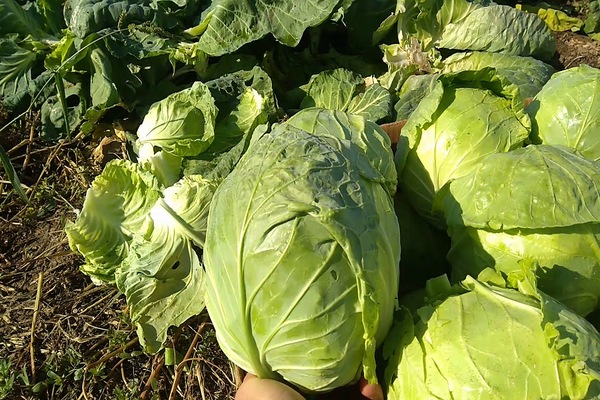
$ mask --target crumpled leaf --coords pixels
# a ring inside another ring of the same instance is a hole
[[[138,163],[143,166],[146,170],[151,171],[152,173],[163,187],[169,187],[176,183],[181,177],[183,158],[163,150],[155,151],[154,147],[151,143],[147,143],[140,146],[138,152]]]
[[[146,352],[153,354],[159,351],[166,340],[169,326],[178,326],[191,317],[197,315],[204,309],[203,292],[204,271],[191,242],[173,232],[174,228],[167,225],[156,227],[149,239],[133,241],[128,257],[123,261],[123,266],[115,273],[117,286],[126,296],[132,323],[137,326],[137,333],[141,344]]]
[[[428,54],[423,51],[421,45],[415,38],[410,40],[410,45],[402,45],[398,44],[390,45],[381,45],[380,47],[384,54],[383,60],[388,67],[388,71],[378,78],[380,84],[385,88],[392,92],[398,92],[406,80],[410,77],[420,72],[431,72],[431,63],[429,59]]]
[[[68,225],[65,229],[71,249],[84,255],[85,263],[80,269],[98,283],[102,282],[113,283],[115,270],[127,255],[130,240],[137,234],[144,232],[144,222],[150,210],[160,196],[156,178],[132,162],[124,160],[113,160],[108,163],[100,175],[96,177],[87,192],[81,212],[75,222]]]

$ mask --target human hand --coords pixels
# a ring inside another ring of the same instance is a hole
[[[236,393],[235,400],[305,400],[305,398],[293,389],[283,383],[274,380],[266,379],[260,379],[251,374],[247,374],[242,384]],[[329,393],[317,396],[317,400],[339,399],[341,398],[351,400],[383,400],[383,393],[380,385],[376,385],[368,384],[365,379],[361,379],[356,385],[337,389]]]

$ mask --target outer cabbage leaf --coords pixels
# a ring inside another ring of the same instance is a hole
[[[204,270],[193,247],[194,243],[203,245],[209,206],[217,184],[194,175],[186,178],[164,191],[164,199],[159,199],[150,212],[146,224],[146,231],[136,237],[133,241],[128,255],[116,272],[116,282],[119,289],[126,295],[132,322],[137,325],[140,342],[147,352],[154,353],[160,350],[167,336],[167,331],[170,326],[178,326],[189,318],[200,313],[204,308]]]
[[[510,82],[518,86],[523,99],[534,97],[542,88],[550,78],[555,71],[553,67],[543,62],[530,57],[523,57],[500,53],[482,52],[471,52],[467,53],[457,53],[445,59],[441,64],[437,66],[441,73],[457,72],[467,70],[478,70],[488,67],[493,67]]]
[[[578,155],[574,150],[564,147],[540,145],[531,145],[508,153],[494,154],[487,157],[473,169],[471,173],[451,183],[449,190],[451,195],[444,199],[444,206],[448,227],[463,225],[494,230],[523,229],[540,229],[556,227],[564,227],[600,221],[600,166]]]
[[[338,138],[338,132],[327,132],[336,125],[333,120],[328,126],[317,128],[312,135],[285,123],[253,143],[238,165],[219,187],[211,204],[205,250],[207,281],[206,303],[221,347],[227,356],[244,369],[264,378],[283,379],[305,390],[314,392],[327,391],[354,381],[363,373],[369,381],[376,382],[374,349],[388,331],[397,292],[397,264],[399,260],[399,234],[391,200],[385,186],[364,176],[353,161],[363,151],[351,141]],[[357,136],[365,134],[338,124],[338,131],[350,131]],[[295,282],[281,291],[282,282]]]
[[[600,70],[585,65],[581,65],[555,74],[534,99],[527,109],[532,117],[532,142],[552,145],[561,145],[571,147],[577,150],[587,158],[596,161],[600,160]]]
[[[218,111],[215,105],[214,100],[207,86],[200,82],[195,82],[192,87],[173,94],[164,99],[153,104],[150,108],[137,132],[140,144],[149,143],[175,155],[182,156],[194,156],[206,150],[214,140],[215,119]]]
[[[241,95],[238,103],[235,108],[220,121],[217,124],[215,131],[216,138],[214,144],[209,149],[209,154],[220,153],[225,150],[228,150],[240,141],[246,135],[250,134],[258,125],[266,123],[270,117],[269,100],[264,98],[255,88],[247,88]]]
[[[120,99],[116,85],[113,81],[112,76],[114,74],[110,60],[106,52],[99,48],[93,48],[89,55],[92,67],[90,86],[90,94],[93,107],[97,107],[102,109],[110,107],[118,103]]]
[[[460,50],[479,50],[548,59],[555,53],[555,40],[545,23],[536,15],[521,12],[511,7],[499,5],[486,1],[451,0],[447,1],[425,0],[399,0],[398,12],[398,34],[401,45],[409,45],[411,38],[416,38],[423,44],[425,52],[435,48],[442,48]]]
[[[517,4],[516,8],[523,11],[536,14],[548,25],[551,30],[560,32],[567,31],[578,31],[584,26],[584,21],[578,18],[569,16],[567,13],[558,9],[552,8],[552,6],[545,2],[541,2],[534,5],[521,4]]]
[[[119,1],[113,1],[107,0],[103,1],[93,0],[67,0],[65,3],[64,13],[68,28],[79,37],[83,38],[92,33],[97,32],[105,28],[116,28],[120,18],[126,17],[128,23],[135,22],[139,22],[153,21],[156,16],[156,10],[151,7],[146,1],[131,1],[127,0]]]
[[[222,180],[233,170],[250,145],[254,136],[259,137],[268,131],[268,125],[260,125],[251,133],[246,134],[237,144],[228,150],[214,155],[210,153],[206,154],[209,157],[198,159],[186,160],[184,164],[184,175],[192,175],[197,174],[202,175],[211,180]]]
[[[327,20],[339,4],[339,0],[316,0],[308,2],[299,2],[291,0],[277,0],[273,1],[255,0],[215,0],[203,14],[203,19],[199,26],[188,30],[189,34],[200,35],[199,42],[201,49],[210,55],[217,56],[233,52],[245,44],[261,38],[270,33],[279,41],[288,46],[295,47],[300,41],[305,30],[310,27],[318,25]]]
[[[38,54],[34,51],[22,46],[15,35],[8,35],[0,40],[0,96],[3,98],[16,98],[13,102],[16,106],[20,103],[20,99],[28,94],[28,90],[33,81],[32,73],[32,69],[38,65]]]
[[[354,0],[351,6],[344,15],[343,20],[348,30],[349,35],[349,39],[355,49],[357,48],[361,51],[368,51],[372,50],[374,45],[379,42],[381,38],[377,32],[378,28],[386,18],[393,14],[397,1],[393,0]]]
[[[465,291],[461,294],[449,294],[428,290],[426,304],[413,315],[406,309],[402,310],[384,344],[384,356],[388,361],[385,373],[385,388],[389,400],[434,398],[439,399],[461,398],[468,399],[545,398],[591,399],[600,395],[600,367],[597,361],[600,354],[600,336],[593,326],[560,303],[527,284],[522,284],[527,290],[518,291],[492,286],[469,277],[462,284]],[[428,285],[429,290],[441,285]]]
[[[525,56],[531,56],[542,59],[548,60],[554,55],[556,46],[554,37],[541,19],[534,15],[521,12],[509,6],[491,5],[487,7],[476,8],[462,20],[449,22],[439,41],[439,47],[451,49],[470,50],[481,50]]]
[[[407,120],[423,99],[437,87],[439,75],[435,74],[427,74],[425,75],[413,75],[407,78],[405,82],[401,86],[400,90],[397,94],[398,100],[394,107],[396,114],[396,121],[400,121]]]
[[[360,93],[352,99],[351,103],[345,111],[349,113],[360,115],[371,121],[377,121],[389,116],[391,107],[391,95],[388,90],[387,90],[375,82],[367,87],[364,92]]]
[[[443,219],[432,210],[434,197],[446,183],[468,173],[486,156],[493,153],[509,151],[520,146],[529,135],[529,117],[524,113],[519,88],[508,82],[494,70],[489,68],[476,71],[469,71],[441,76],[435,88],[421,101],[408,120],[402,131],[402,137],[396,153],[397,169],[401,171],[400,185],[410,203],[418,213],[439,227],[444,226]]]
[[[45,100],[41,106],[41,127],[40,136],[45,140],[56,140],[65,136],[67,129],[67,125],[65,122],[65,115],[63,109],[62,104],[58,95],[52,95]],[[81,83],[72,84],[65,88],[64,94],[67,106],[67,116],[69,129],[71,134],[75,133],[84,119],[88,104],[86,91]]]
[[[585,33],[591,36],[600,32],[600,1],[596,0],[591,0],[589,3],[589,12],[584,23],[584,29]]]
[[[316,107],[334,110],[345,111],[349,106],[357,86],[364,82],[360,75],[341,68],[325,71],[312,77],[308,83],[304,88],[307,94],[301,104],[302,108]]]
[[[114,282],[114,271],[127,255],[129,243],[133,236],[144,231],[144,222],[150,210],[159,197],[158,182],[149,172],[144,171],[137,165],[124,160],[115,160],[108,163],[101,174],[97,176],[88,191],[80,214],[75,222],[65,228],[71,249],[82,254],[86,262],[80,269],[97,282]]]
[[[23,7],[15,0],[0,0],[0,34],[5,35],[5,34],[18,33],[21,37],[25,37],[29,35],[36,37],[44,36],[45,35],[42,23],[42,19],[40,15],[34,7]]]
[[[360,75],[342,68],[328,70],[311,77],[309,83],[302,88],[307,93],[301,104],[302,108],[316,107],[347,112],[363,116],[372,121],[376,121],[389,115],[389,111],[391,104],[391,96],[389,92],[375,82],[367,86],[366,81]]]
[[[247,148],[253,133],[267,129],[267,122],[275,116],[278,111],[270,77],[258,66],[248,70],[241,70],[221,76],[206,83],[210,90],[219,111],[215,124],[215,137],[209,148],[197,157],[185,160],[185,174],[199,174],[211,178],[224,178],[234,167]]]
[[[277,108],[271,78],[261,67],[255,66],[245,70],[236,70],[235,72],[227,73],[216,78],[206,82],[215,100],[219,113],[217,121],[233,119],[230,114],[254,113],[257,109],[270,117],[277,112]],[[245,123],[236,128],[234,127],[236,135],[240,136],[251,131],[250,126],[254,124]],[[225,66],[214,71],[221,73],[228,68],[240,67],[236,64],[232,66]],[[253,111],[246,111],[247,107],[253,109]],[[247,118],[242,118],[242,121],[247,121]]]
[[[64,7],[64,15],[69,29],[81,38],[106,28],[116,29],[134,23],[151,22],[164,29],[170,29],[182,24],[185,15],[192,16],[199,12],[199,9],[203,2],[202,0],[149,1],[143,0],[66,0]]]

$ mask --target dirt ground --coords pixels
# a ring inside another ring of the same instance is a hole
[[[78,269],[83,260],[70,251],[63,229],[66,223],[75,219],[77,211],[82,205],[86,190],[106,159],[96,160],[92,155],[99,144],[99,139],[84,138],[49,146],[38,141],[35,136],[36,116],[31,114],[0,137],[0,145],[7,150],[19,172],[32,205],[27,206],[14,194],[4,172],[0,171],[0,335],[0,398],[17,399],[41,398],[54,399],[232,399],[236,385],[240,381],[241,373],[229,363],[217,345],[212,327],[205,314],[194,318],[172,333],[167,352],[157,355],[142,354],[135,332],[128,322],[125,300],[113,287],[93,285]],[[558,54],[553,63],[556,68],[572,67],[584,63],[600,68],[600,43],[571,32],[558,33]],[[0,115],[0,127],[6,124],[8,115]],[[119,151],[119,146],[104,151]]]
[[[569,31],[565,32],[556,32],[555,36],[557,40],[557,54],[553,63],[557,69],[569,68],[584,64],[600,69],[600,42],[595,41],[588,37]]]
[[[71,252],[64,230],[65,223],[76,219],[76,210],[81,208],[86,191],[94,177],[100,172],[107,158],[97,161],[93,151],[99,147],[99,139],[78,139],[52,146],[28,140],[31,129],[37,122],[34,115],[2,136],[0,143],[9,153],[30,198],[31,206],[26,206],[10,189],[6,176],[0,174],[0,329],[0,398],[15,399],[39,398],[44,399],[231,399],[239,375],[219,349],[207,315],[200,315],[172,332],[168,352],[154,356],[141,352],[136,333],[129,323],[125,300],[113,286],[96,286],[77,269],[83,260]],[[0,116],[0,127],[6,123],[6,116]]]

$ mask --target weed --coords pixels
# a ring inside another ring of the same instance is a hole
[[[15,378],[14,374],[11,370],[11,361],[4,359],[0,359],[0,399],[5,399],[12,390],[13,388]]]

